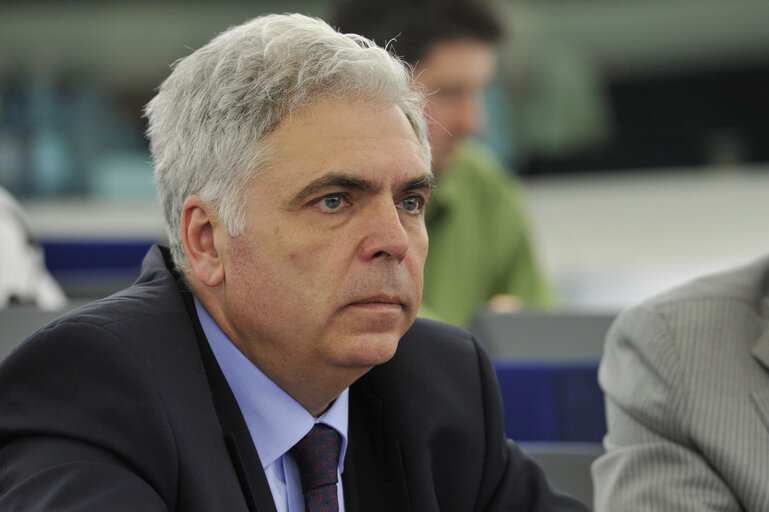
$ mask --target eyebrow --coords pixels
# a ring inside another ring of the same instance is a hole
[[[340,173],[332,173],[320,177],[312,181],[308,184],[296,194],[292,202],[298,202],[311,197],[324,190],[330,188],[341,188],[351,190],[356,190],[369,192],[373,191],[377,188],[373,182],[351,175]]]
[[[370,180],[343,173],[331,173],[320,177],[312,181],[299,191],[290,203],[297,204],[329,188],[339,188],[349,190],[353,190],[371,193],[375,192],[381,187]],[[400,192],[424,189],[430,194],[435,185],[435,180],[434,175],[425,173],[425,174],[410,180],[402,187]]]
[[[425,190],[428,196],[431,194],[436,185],[436,179],[433,173],[426,173],[419,177],[413,179],[406,183],[406,184],[402,189],[403,191],[418,190]]]

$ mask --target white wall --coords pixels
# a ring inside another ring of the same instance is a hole
[[[565,306],[592,309],[617,309],[693,277],[749,261],[769,252],[769,166],[745,168],[718,168],[672,172],[658,171],[551,178],[528,182],[530,211],[545,267],[554,277],[562,293]]]

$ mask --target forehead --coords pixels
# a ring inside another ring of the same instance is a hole
[[[415,69],[417,81],[427,86],[448,84],[452,85],[483,86],[490,80],[494,72],[496,64],[496,57],[494,47],[488,43],[479,40],[468,38],[440,41],[433,44]]]
[[[393,179],[396,175],[408,180],[429,172],[429,165],[425,162],[423,152],[411,125],[403,112],[396,105],[383,105],[367,101],[331,98],[320,100],[300,109],[285,119],[269,137],[273,156],[270,163],[270,171],[263,174],[284,182],[295,181],[297,186],[326,172],[354,172],[366,174],[369,179]]]

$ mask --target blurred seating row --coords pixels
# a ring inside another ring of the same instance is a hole
[[[590,468],[592,463],[603,451],[601,442],[606,430],[603,396],[597,381],[597,372],[605,336],[615,316],[611,313],[521,311],[510,313],[480,311],[474,318],[470,328],[484,343],[493,358],[503,400],[506,434],[513,439],[538,463],[554,486],[571,494],[592,507],[593,489]]]
[[[602,351],[604,337],[615,315],[607,313],[552,312],[522,311],[507,314],[481,310],[475,317],[470,328],[484,343],[494,359],[496,371],[502,392],[508,437],[522,441],[600,442],[606,430],[603,397],[597,382],[597,370]]]
[[[106,296],[130,285],[138,274],[144,255],[155,241],[150,239],[129,239],[97,240],[64,238],[60,239],[48,238],[39,241],[45,255],[46,267],[63,288],[67,296],[76,299],[83,299]]]
[[[590,469],[591,465],[596,458],[603,453],[602,445],[598,443],[539,442],[520,442],[519,445],[525,453],[537,462],[553,486],[574,496],[588,506],[592,506],[593,500],[593,487]]]

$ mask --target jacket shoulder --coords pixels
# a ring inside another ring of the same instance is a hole
[[[739,301],[755,304],[769,298],[769,255],[740,266],[702,276],[657,295],[645,301],[643,305],[656,309],[663,309],[683,303],[718,300]]]

